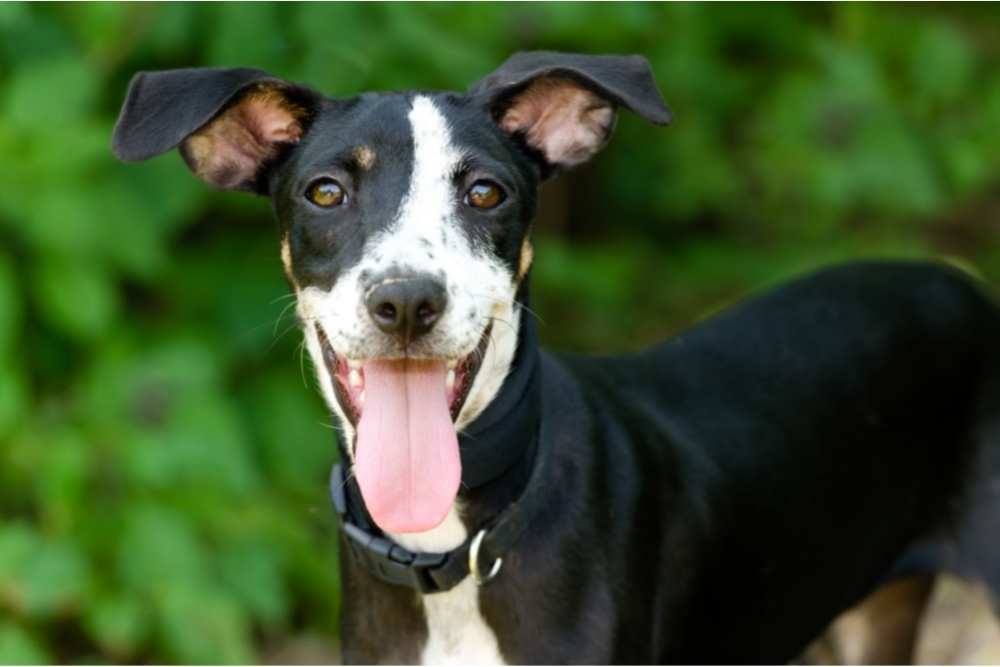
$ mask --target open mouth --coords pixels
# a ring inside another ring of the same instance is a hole
[[[316,328],[327,368],[332,377],[337,400],[356,431],[353,446],[353,468],[365,504],[374,521],[384,530],[397,533],[419,532],[431,529],[443,521],[452,507],[460,486],[461,462],[455,423],[482,363],[491,329],[488,324],[475,349],[462,359],[401,357],[354,361],[337,355],[321,327]]]
[[[323,354],[324,362],[331,377],[335,379],[334,388],[338,401],[352,425],[357,426],[364,410],[366,394],[365,373],[365,363],[359,360],[351,360],[336,354],[321,326],[316,324],[316,330]],[[484,358],[492,327],[492,319],[485,329],[475,349],[464,358],[444,360],[447,370],[445,378],[446,394],[450,416],[453,422],[457,420]]]

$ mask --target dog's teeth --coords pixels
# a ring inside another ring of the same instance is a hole
[[[361,360],[350,360],[349,358],[348,363],[349,368],[353,370],[360,370],[362,366]]]
[[[446,388],[450,391],[454,389],[456,375],[454,370],[449,370],[446,377]]]
[[[450,370],[454,370],[457,366],[458,362],[458,360],[449,360],[447,364],[447,368]]]
[[[349,384],[353,387],[358,387],[362,386],[361,376],[358,370],[351,369],[349,373]]]

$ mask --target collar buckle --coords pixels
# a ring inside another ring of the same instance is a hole
[[[468,558],[468,568],[478,586],[482,586],[488,583],[496,577],[502,567],[503,559],[498,556],[494,561],[487,575],[483,576],[479,568],[479,554],[482,543],[488,531],[484,528],[475,535],[470,544]]]
[[[438,553],[414,553],[381,536],[370,534],[351,521],[348,511],[345,482],[342,466],[338,463],[333,470],[330,482],[331,498],[338,514],[345,538],[344,542],[357,562],[370,572],[386,582],[416,589],[422,593],[433,593],[442,590],[430,572],[439,568],[448,560],[448,554]]]

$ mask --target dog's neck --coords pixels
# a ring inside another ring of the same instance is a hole
[[[540,401],[541,375],[536,323],[527,311],[522,311],[516,349],[509,371],[500,389],[483,412],[460,433],[459,441],[463,467],[463,484],[459,496],[462,518],[469,529],[479,527],[501,512],[521,495],[533,469],[541,408]]]
[[[457,501],[442,525],[423,533],[395,534],[390,536],[405,547],[414,551],[441,552],[457,548],[475,530],[489,522],[520,497],[533,470],[540,413],[540,366],[536,324],[521,305],[516,332],[512,332],[513,351],[499,386],[483,409],[459,433],[460,454],[462,461],[462,485]],[[349,480],[350,494],[355,500],[354,507],[360,509],[364,505],[354,480]],[[341,460],[347,460],[345,450],[341,447]]]

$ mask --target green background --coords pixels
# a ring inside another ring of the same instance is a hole
[[[676,331],[751,291],[831,261],[860,256],[949,256],[1000,283],[1000,13],[995,6],[920,5],[377,5],[1,4],[0,26],[0,662],[232,662],[335,659],[339,602],[333,518],[324,486],[334,455],[333,433],[301,352],[268,204],[257,197],[208,191],[173,153],[141,165],[121,166],[109,154],[110,133],[128,81],[136,70],[200,65],[260,67],[340,96],[371,88],[463,88],[520,48],[642,53],[649,58],[677,122],[661,130],[623,113],[615,140],[592,164],[545,185],[537,232],[534,307],[542,319],[541,336],[552,347],[595,352],[633,350]]]

